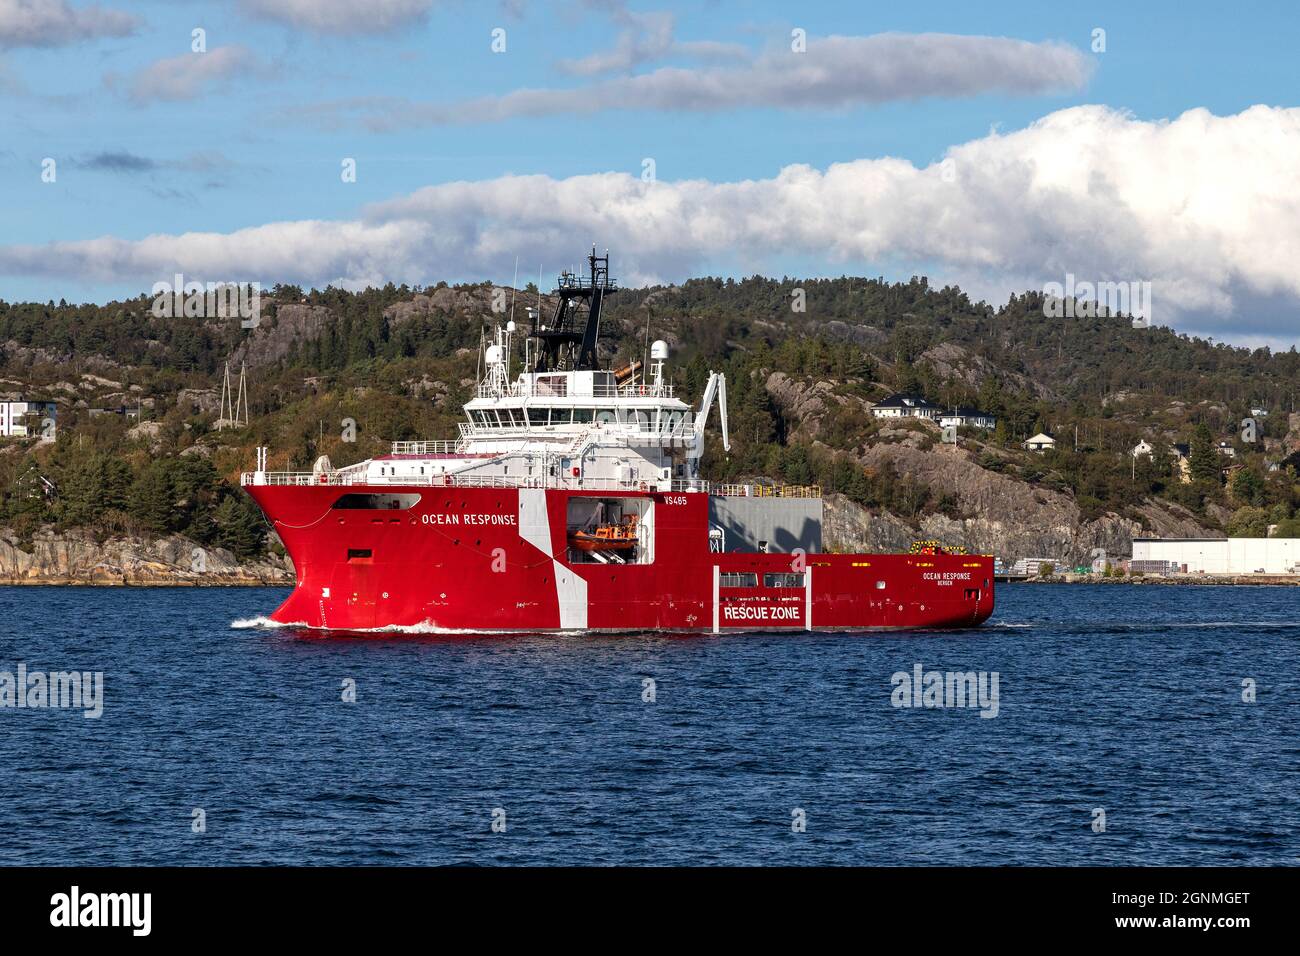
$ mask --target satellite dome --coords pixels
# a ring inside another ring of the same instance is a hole
[[[669,345],[663,340],[655,340],[651,346],[651,358],[655,360],[667,360],[669,353]]]

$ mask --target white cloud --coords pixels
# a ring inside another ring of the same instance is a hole
[[[673,56],[679,56],[705,60],[749,61],[752,57],[750,51],[738,44],[715,41],[676,41],[675,36],[675,16],[671,12],[655,11],[640,13],[629,10],[623,0],[585,0],[586,7],[608,16],[620,30],[613,49],[590,54],[584,57],[560,60],[561,71],[580,76],[591,76],[613,72],[628,71],[638,66]]]
[[[131,15],[94,4],[84,7],[73,7],[64,0],[0,0],[0,48],[65,46],[89,39],[127,36],[133,33],[138,21]]]
[[[1223,118],[1198,108],[1170,121],[1146,122],[1101,106],[1085,106],[1054,112],[1019,132],[995,133],[951,148],[944,163],[921,168],[899,158],[864,159],[819,169],[792,164],[770,179],[717,183],[701,180],[645,183],[635,174],[611,172],[560,179],[536,175],[437,185],[367,208],[355,222],[278,222],[236,232],[153,236],[137,241],[109,238],[34,246],[0,246],[0,274],[149,282],[176,271],[220,278],[305,283],[384,281],[411,282],[510,275],[514,261],[561,266],[593,240],[614,250],[618,275],[628,283],[671,281],[738,264],[781,275],[795,260],[859,274],[926,272],[934,278],[957,280],[995,298],[1074,275],[1090,281],[1152,281],[1156,321],[1243,341],[1261,337],[1290,342],[1299,339],[1300,262],[1300,110],[1260,106]]]
[[[200,53],[191,52],[156,61],[134,75],[124,78],[115,74],[106,75],[105,82],[110,88],[123,90],[132,99],[138,102],[191,100],[243,74],[264,72],[265,67],[247,46],[231,45]]]
[[[294,0],[293,0],[241,0],[242,7],[251,15],[316,33],[342,35],[387,33],[404,26],[423,21],[435,0]]]
[[[446,104],[419,102],[401,98],[367,98],[320,104],[309,111],[328,120],[356,120],[372,130],[388,130],[412,126],[481,123],[523,116],[587,113],[610,110],[715,111],[745,108],[844,108],[936,96],[961,97],[990,93],[1039,94],[1082,89],[1091,74],[1092,61],[1076,48],[1053,42],[1035,43],[1007,38],[934,34],[881,34],[867,37],[835,36],[808,40],[806,52],[768,51],[743,63],[699,69],[666,66],[647,73],[613,77],[575,88],[523,89],[505,94]],[[699,56],[738,58],[735,50],[724,44],[672,44],[670,20],[666,32],[637,32],[613,51],[567,63],[568,70],[589,74],[620,69],[677,50]]]

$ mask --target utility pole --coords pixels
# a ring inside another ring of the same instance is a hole
[[[218,430],[223,428],[233,419],[233,413],[231,409],[231,388],[229,362],[225,363],[218,421]]]

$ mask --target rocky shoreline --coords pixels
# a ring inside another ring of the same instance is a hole
[[[998,583],[1055,584],[1147,585],[1187,586],[1300,586],[1300,575],[1179,575],[1175,577],[1152,575],[1126,576],[1109,578],[1098,575],[1079,575],[1072,574],[1030,578]]]
[[[99,542],[91,533],[78,529],[59,532],[44,528],[25,543],[13,531],[0,529],[0,585],[194,587],[215,586],[292,586],[295,578],[292,564],[288,558],[241,561],[227,549],[203,547],[179,534],[156,539],[118,535]]]

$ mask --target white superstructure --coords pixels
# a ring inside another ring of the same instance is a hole
[[[676,396],[664,373],[669,349],[661,340],[652,345],[650,378],[601,370],[523,372],[510,379],[510,331],[503,327],[485,354],[485,373],[465,411],[456,441],[394,441],[390,454],[336,470],[323,458],[312,473],[250,473],[245,483],[334,484],[445,484],[551,488],[704,491],[708,485],[697,477],[704,440],[704,427],[714,402],[718,404],[725,448],[730,448],[727,426],[725,377],[712,371],[698,413]]]

